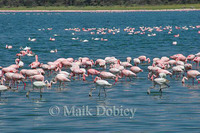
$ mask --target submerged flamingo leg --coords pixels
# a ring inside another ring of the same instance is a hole
[[[23,81],[22,81],[24,85],[24,89],[25,91],[26,83]]]

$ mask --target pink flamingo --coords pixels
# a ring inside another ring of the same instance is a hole
[[[136,77],[137,75],[131,71],[129,70],[124,69],[123,71],[122,69],[121,76],[121,77],[125,76],[125,81],[128,76],[131,81],[131,77]]]
[[[6,68],[2,68],[2,75],[1,75],[2,77],[5,73],[10,72],[15,73],[19,71],[15,68],[11,67],[4,67]]]
[[[118,80],[119,76],[117,76],[109,72],[106,72],[104,71],[100,73],[100,77],[103,79],[114,79],[116,81],[112,84],[115,84]]]
[[[132,59],[131,57],[128,57],[126,58],[128,63],[130,63]]]
[[[148,63],[150,63],[150,59],[148,58],[145,57],[147,56],[142,56],[144,55],[138,57],[138,58],[141,62],[148,61]]]
[[[10,45],[6,45],[7,50],[8,49],[12,49],[12,46]]]
[[[196,70],[189,70],[187,73],[187,77],[184,76],[182,80],[183,85],[185,82],[185,80],[189,80],[187,79],[192,78],[193,79],[193,83],[194,85],[194,80],[196,77],[196,80],[198,75],[199,77],[200,73],[200,72]]]
[[[185,70],[184,66],[179,66],[181,65],[177,66],[174,66],[172,69],[173,72],[172,75],[176,74],[176,77],[179,77],[177,76],[184,72],[184,68]]]
[[[152,77],[158,77],[160,73],[166,73],[164,74],[172,76],[172,72],[171,74],[168,70],[160,69],[156,69],[155,74],[156,72],[156,76],[154,75],[151,76],[151,80],[153,81],[155,79]]]
[[[121,70],[117,68],[113,67],[115,68],[110,68],[109,71],[114,74],[116,75],[120,73]]]
[[[170,60],[169,59],[168,64],[172,65],[170,66],[176,65],[176,61],[174,60]]]
[[[55,38],[51,38],[51,36],[49,40],[51,41],[55,41]]]
[[[62,74],[57,74],[55,78],[53,78],[51,82],[54,84],[57,84],[55,83],[59,82],[59,87],[61,87],[61,85],[62,81],[64,85],[64,82],[70,82],[70,81],[67,77]]]
[[[168,62],[170,59],[167,57],[162,57],[161,60],[165,62]]]
[[[197,70],[199,67],[200,57],[196,57],[192,60],[197,63],[196,64]]]
[[[36,68],[40,66],[40,62],[38,60],[38,55],[35,55],[35,62],[33,62],[28,66],[31,66],[32,70],[34,68]]]
[[[28,77],[32,80],[41,81],[44,81],[44,76],[40,74],[39,75],[35,75]]]
[[[61,62],[62,64],[65,68],[70,67],[72,66],[72,62],[68,61],[69,60],[64,60]]]
[[[195,55],[191,54],[187,56],[187,60],[192,61],[195,57]]]
[[[19,73],[15,73],[12,75],[12,79],[15,83],[16,80],[17,84],[17,91],[18,89],[18,81],[22,81],[24,85],[24,89],[25,91],[26,84],[23,80],[26,78],[21,74]]]
[[[83,82],[84,81],[87,79],[84,77],[88,76],[86,75],[84,70],[79,68],[74,68],[71,73],[71,76],[69,77],[73,76],[73,77],[77,74],[78,75],[82,75]]]
[[[91,61],[87,61],[85,62],[86,68],[90,67],[91,68],[94,64],[93,60],[89,60]]]
[[[187,63],[187,64],[184,65],[186,71],[188,71],[188,70],[192,69],[192,64]]]
[[[38,70],[34,69],[32,70],[25,70],[21,71],[21,75],[23,73],[25,76],[25,80],[28,76],[29,77],[36,75],[39,75],[40,73]]]
[[[88,69],[87,72],[88,77],[90,75],[92,75],[92,79],[93,79],[93,75],[99,75],[101,73],[95,69]]]
[[[129,69],[136,74],[140,72],[142,72],[144,71],[140,68],[136,66],[133,66]]]
[[[120,65],[126,67],[133,67],[131,66],[133,65],[128,62],[120,62]]]
[[[138,58],[134,58],[133,61],[135,66],[138,66],[136,65],[140,64],[140,59]]]
[[[178,34],[176,35],[173,36],[175,37],[179,37],[181,35]]]
[[[95,62],[95,66],[99,65],[101,61],[102,62],[105,62],[105,60],[101,59],[97,59]]]
[[[12,79],[12,75],[15,74],[11,72],[7,72],[6,74],[5,72],[5,79],[2,79],[1,83],[2,82],[3,84],[3,80],[8,81],[9,81],[9,86],[11,86]]]

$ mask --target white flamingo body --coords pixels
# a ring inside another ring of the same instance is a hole
[[[149,89],[148,89],[147,93],[150,94],[150,89],[155,88],[156,85],[159,85],[161,87],[159,88],[161,93],[162,93],[162,89],[166,88],[167,87],[171,87],[166,83],[170,82],[166,79],[164,78],[157,78],[155,79],[154,79],[153,83],[153,87],[152,87]]]

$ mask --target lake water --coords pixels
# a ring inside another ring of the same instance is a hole
[[[191,80],[183,86],[180,79],[168,78],[170,81],[170,88],[164,90],[162,95],[155,90],[151,95],[147,95],[147,90],[153,83],[147,79],[148,70],[146,65],[139,65],[145,72],[138,74],[138,78],[127,82],[123,79],[109,89],[107,89],[107,97],[102,96],[98,97],[98,91],[94,91],[93,96],[89,98],[88,94],[90,89],[95,87],[91,77],[84,82],[79,80],[74,80],[66,85],[65,89],[59,89],[56,84],[50,89],[45,88],[41,99],[38,91],[31,92],[29,98],[25,97],[27,90],[31,89],[30,82],[27,82],[27,87],[24,91],[21,83],[19,91],[11,91],[3,92],[0,104],[0,132],[80,132],[78,131],[89,132],[103,131],[112,132],[188,132],[200,132],[200,86],[196,84],[193,86]],[[200,34],[198,34],[198,29],[189,28],[189,26],[195,26],[200,24],[200,11],[191,11],[189,12],[146,12],[112,13],[0,13],[0,65],[5,67],[14,63],[16,53],[20,51],[20,47],[30,46],[33,52],[38,54],[40,62],[46,63],[62,57],[65,58],[72,57],[76,59],[79,57],[89,57],[94,60],[108,56],[114,56],[125,62],[127,56],[134,58],[144,54],[152,60],[155,57],[169,56],[180,53],[186,56],[190,54],[195,54],[200,51]],[[146,35],[130,35],[122,30],[127,27],[135,27],[137,32],[141,26],[151,27],[158,26],[169,26],[173,26],[172,34],[168,34],[167,31],[160,32],[152,31],[157,35],[150,37]],[[96,108],[100,106],[111,110],[114,106],[120,109],[135,109],[134,117],[130,119],[130,115],[126,116],[115,116],[97,115]],[[63,30],[66,28],[77,28],[111,28],[120,29],[120,33],[113,35],[109,34],[103,35],[91,35],[90,32],[76,32]],[[70,108],[74,106],[83,110],[87,107],[91,109],[92,115],[72,116],[65,116],[67,110],[63,106]],[[26,56],[21,58],[25,64],[24,68],[29,68],[28,66],[35,58]],[[187,26],[189,30],[176,30],[174,26]],[[55,42],[50,42],[48,39],[57,33]],[[109,41],[96,41],[91,39],[94,38],[104,38]],[[27,41],[29,37],[38,39],[34,42]],[[5,49],[6,44],[12,45],[13,49]],[[173,38],[174,34],[180,34],[180,38]],[[53,49],[57,49],[58,53],[49,53]],[[172,45],[172,41],[177,41],[178,45]],[[84,42],[79,41],[86,39],[90,42]],[[79,40],[71,40],[78,36]],[[47,28],[54,28],[48,32]],[[46,30],[37,30],[43,28]],[[52,113],[51,108],[54,108]]]

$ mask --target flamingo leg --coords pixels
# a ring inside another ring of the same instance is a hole
[[[18,82],[16,83],[17,85],[17,91],[18,89]]]
[[[105,88],[103,87],[105,95],[105,98],[107,96]]]
[[[115,85],[116,81],[112,84]]]
[[[24,89],[25,91],[26,84],[23,80],[22,81],[24,85]]]
[[[101,87],[99,87],[99,92],[98,96],[100,96]]]
[[[61,86],[61,82],[59,82],[59,89]]]
[[[194,84],[194,77],[193,79],[193,86]]]
[[[42,91],[40,87],[40,98],[42,98]]]

